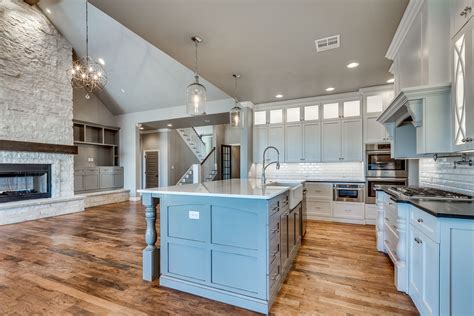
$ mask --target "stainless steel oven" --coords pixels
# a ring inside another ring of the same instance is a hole
[[[333,184],[333,201],[352,202],[358,202],[363,203],[365,194],[365,185],[363,184],[343,183]]]
[[[377,177],[400,178],[408,178],[408,165],[406,160],[402,159],[399,160],[391,158],[391,153],[390,144],[366,144],[366,177]]]
[[[368,204],[375,204],[376,202],[376,194],[375,187],[379,185],[401,186],[405,186],[408,185],[408,179],[406,178],[367,178],[366,181],[366,197],[365,202]]]

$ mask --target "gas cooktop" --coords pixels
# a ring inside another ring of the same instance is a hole
[[[402,198],[412,198],[430,200],[467,201],[472,201],[472,197],[470,196],[458,193],[441,190],[439,189],[422,187],[398,186],[394,186],[387,189],[398,196]]]

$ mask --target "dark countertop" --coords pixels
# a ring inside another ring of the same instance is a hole
[[[408,203],[436,217],[469,219],[474,220],[474,202],[458,201],[427,200],[425,199],[415,199],[411,198],[407,199],[402,199],[393,194],[392,192],[388,191],[386,187],[380,186],[375,190],[380,190],[390,195],[395,202],[400,203]]]

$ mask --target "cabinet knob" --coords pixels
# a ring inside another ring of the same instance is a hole
[[[416,243],[421,244],[422,244],[422,240],[416,237],[415,236],[414,240]]]
[[[472,142],[473,140],[474,139],[467,137],[469,138],[465,138],[464,141],[467,142]]]
[[[422,218],[418,218],[420,219],[417,219],[418,224],[419,223],[423,223],[423,219]]]

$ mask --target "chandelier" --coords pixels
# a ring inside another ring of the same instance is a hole
[[[88,0],[86,0],[86,57],[80,58],[74,61],[72,68],[68,70],[68,74],[71,79],[71,84],[73,88],[83,88],[86,92],[85,98],[89,100],[90,96],[89,93],[100,90],[104,88],[107,82],[107,77],[104,69],[101,64],[97,63],[89,56],[88,33]]]
[[[195,75],[194,73],[195,82],[187,86],[187,104],[186,108],[187,114],[192,115],[196,115],[205,114],[206,96],[207,94],[206,89],[203,85],[199,83],[198,64],[198,44],[202,42],[201,38],[195,35],[192,39],[195,45]]]
[[[243,125],[242,119],[243,117],[242,109],[239,105],[239,102],[236,95],[237,91],[237,81],[240,76],[239,74],[233,74],[234,80],[235,80],[234,91],[234,98],[235,106],[231,109],[229,113],[230,117],[230,123],[232,127],[240,127],[240,129]]]

